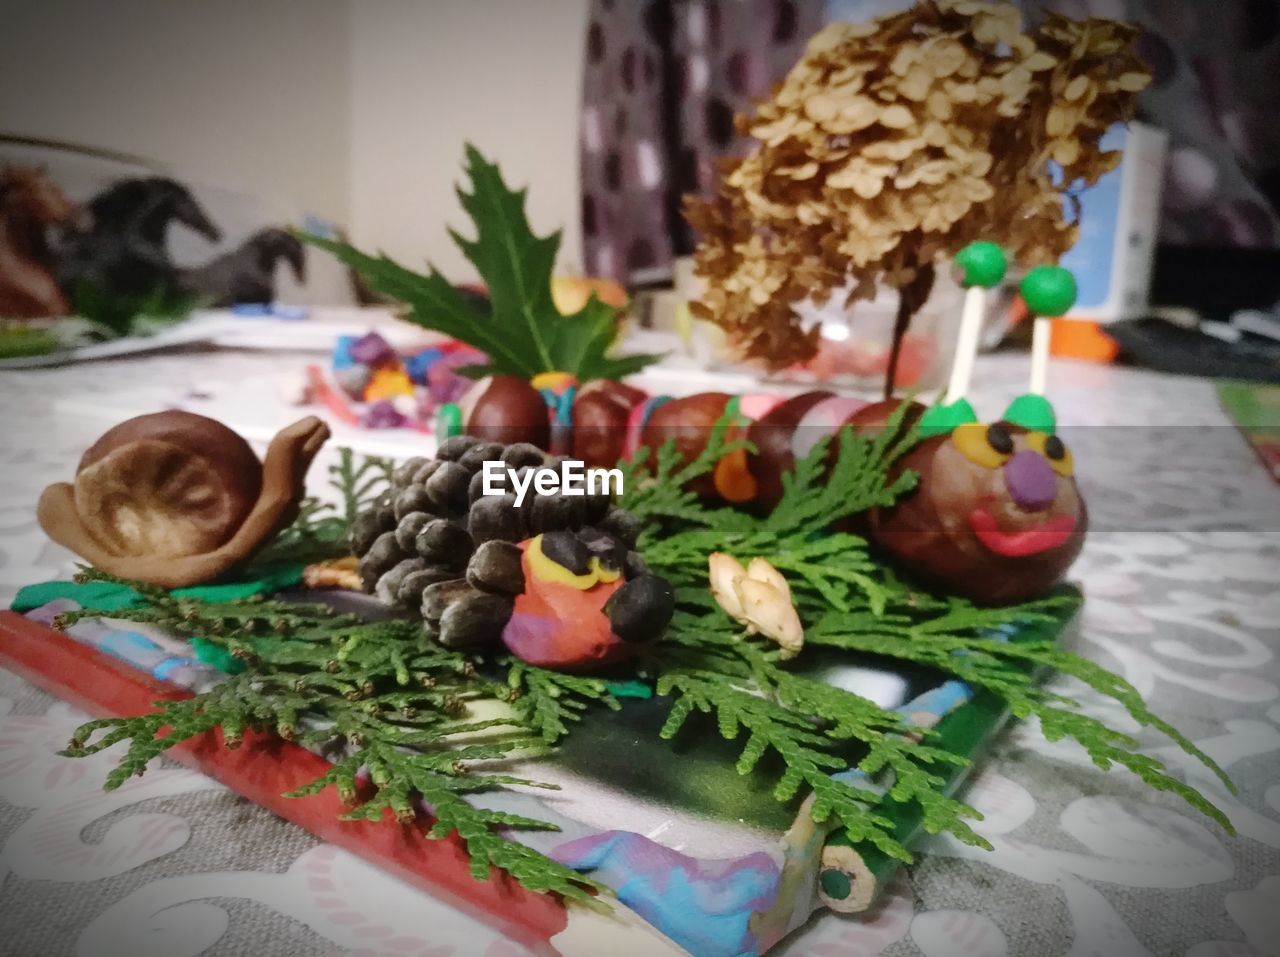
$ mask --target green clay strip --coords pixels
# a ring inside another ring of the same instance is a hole
[[[1054,434],[1056,430],[1056,417],[1051,403],[1043,396],[1029,393],[1019,396],[1012,401],[1002,416],[1003,420],[1030,430]]]
[[[918,427],[919,433],[924,437],[950,434],[959,425],[978,421],[977,414],[967,399],[962,398],[946,405],[935,405],[926,410],[920,420]]]

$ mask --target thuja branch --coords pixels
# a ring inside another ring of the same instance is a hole
[[[389,459],[369,456],[357,457],[349,447],[338,448],[338,461],[329,467],[329,482],[338,505],[311,497],[302,500],[298,517],[254,561],[259,565],[281,562],[307,562],[336,557],[346,553],[346,539],[352,522],[388,487],[394,463]]]
[[[503,836],[499,831],[553,827],[540,821],[472,805],[465,796],[508,786],[542,787],[539,783],[486,769],[492,761],[539,753],[592,699],[617,706],[602,684],[523,666],[506,681],[482,677],[471,657],[422,642],[420,625],[401,619],[366,623],[324,607],[265,601],[207,603],[156,593],[144,606],[108,612],[88,610],[74,615],[147,621],[209,638],[238,654],[251,668],[198,696],[160,705],[154,714],[91,721],[77,730],[65,754],[82,757],[121,744],[126,750],[106,783],[114,789],[178,743],[219,727],[232,747],[249,731],[271,732],[338,759],[330,770],[297,794],[335,786],[355,816],[378,819],[387,811],[406,821],[427,805],[435,819],[429,833],[435,838],[457,831],[478,877],[499,866],[531,890],[549,890],[596,906],[601,885]],[[471,703],[510,697],[519,703],[499,718],[471,718]],[[361,776],[369,783],[365,792],[356,787]],[[552,700],[563,711],[553,719]]]
[[[874,811],[880,794],[833,776],[854,768],[870,777],[880,776],[894,800],[920,803],[926,827],[933,832],[946,830],[968,843],[986,846],[986,842],[964,822],[978,812],[942,793],[946,778],[932,769],[940,765],[966,765],[966,758],[908,736],[902,717],[855,693],[787,671],[776,662],[776,655],[716,626],[713,614],[699,619],[707,628],[696,628],[697,619],[687,617],[673,648],[656,653],[657,693],[671,695],[673,703],[663,737],[673,737],[695,710],[713,715],[723,738],[744,739],[737,770],[749,774],[768,751],[776,752],[785,768],[774,789],[775,799],[789,802],[802,786],[815,795],[810,812],[817,823],[832,821],[854,842],[868,841],[889,856],[908,862],[910,854],[892,835],[892,823]]]
[[[570,723],[579,721],[592,705],[602,705],[612,710],[619,710],[621,705],[609,691],[606,683],[598,679],[565,674],[525,664],[510,657],[503,661],[508,670],[508,685],[512,692],[509,699],[513,708],[527,726],[538,734],[548,744],[553,744],[570,732]]]
[[[1131,684],[1096,664],[1048,642],[1003,641],[992,637],[990,615],[955,601],[942,617],[929,621],[854,619],[833,615],[823,618],[805,637],[813,644],[888,657],[934,668],[998,695],[1017,718],[1036,717],[1047,740],[1069,738],[1077,742],[1103,771],[1117,763],[1133,772],[1152,788],[1173,793],[1230,831],[1231,825],[1225,814],[1195,789],[1171,776],[1162,762],[1139,751],[1139,741],[1078,710],[1075,701],[1048,691],[1039,682],[1039,671],[1051,670],[1071,676],[1120,704],[1139,725],[1158,730],[1211,771],[1234,793],[1234,785],[1213,759],[1165,721],[1151,712]],[[1027,608],[1023,613],[1034,618],[1035,611]]]

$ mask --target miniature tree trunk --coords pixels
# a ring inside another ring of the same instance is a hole
[[[893,396],[895,388],[902,343],[914,316],[928,299],[933,287],[935,276],[935,268],[932,264],[921,267],[917,272],[916,278],[899,290],[899,298],[892,335],[884,385],[884,396],[887,400]]]

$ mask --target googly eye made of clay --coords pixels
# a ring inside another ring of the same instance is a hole
[[[971,461],[985,468],[998,469],[1010,458],[1014,451],[1013,437],[1005,427],[999,424],[963,423],[955,428],[952,438],[957,448]]]
[[[1071,477],[1074,473],[1074,462],[1072,452],[1058,436],[1038,431],[1028,432],[1026,439],[1029,447],[1043,456],[1049,463],[1052,469],[1058,474],[1064,477]]]

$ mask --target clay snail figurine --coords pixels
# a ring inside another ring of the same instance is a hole
[[[73,484],[57,483],[44,489],[37,508],[38,521],[48,536],[101,570],[120,577],[169,589],[213,581],[247,560],[297,517],[308,467],[330,431],[320,419],[308,416],[275,435],[261,464],[244,438],[216,420],[188,412],[172,410],[132,418],[109,430],[83,454]]]

